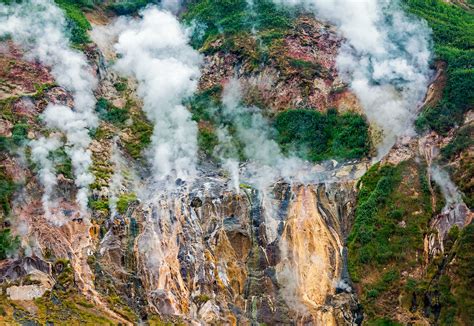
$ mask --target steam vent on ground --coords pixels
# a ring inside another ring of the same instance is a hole
[[[313,325],[317,326],[474,325],[474,0],[0,0],[0,325]]]

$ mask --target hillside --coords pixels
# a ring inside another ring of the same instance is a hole
[[[237,0],[128,0],[124,1],[82,0],[0,0],[0,323],[10,325],[159,325],[168,324],[221,325],[292,324],[327,325],[474,325],[474,225],[474,140],[473,84],[474,5],[471,1],[409,0],[392,2],[369,0],[343,3],[336,1]]]

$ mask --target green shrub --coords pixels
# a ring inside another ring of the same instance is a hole
[[[141,158],[142,152],[151,142],[151,137],[153,133],[153,126],[148,122],[144,116],[140,115],[135,115],[132,119],[132,125],[130,126],[132,138],[128,139],[122,139],[124,143],[125,147],[127,151],[133,158],[137,159]]]
[[[125,108],[121,109],[114,106],[107,100],[104,98],[99,98],[96,104],[96,110],[98,113],[100,118],[105,121],[109,122],[115,125],[121,126],[127,121],[129,117],[128,110]]]
[[[127,88],[127,83],[125,82],[116,82],[118,83],[114,83],[114,87],[117,91],[122,92],[126,90]]]
[[[108,201],[104,200],[89,200],[89,205],[92,210],[97,211],[103,212],[104,214],[108,214],[109,212],[109,205]]]
[[[211,130],[207,129],[200,129],[198,135],[198,141],[199,149],[209,157],[213,156],[214,149],[218,144],[218,138],[216,134]]]
[[[409,271],[415,268],[423,268],[421,259],[424,249],[423,243],[424,237],[429,230],[429,221],[433,213],[430,193],[424,190],[426,166],[418,164],[414,161],[404,161],[397,166],[377,164],[370,168],[357,184],[359,190],[355,212],[354,224],[347,240],[348,246],[348,267],[352,280],[356,283],[361,283],[363,291],[361,299],[365,309],[370,312],[366,320],[368,325],[377,324],[377,320],[390,314],[386,307],[392,304],[396,304],[398,299],[390,296],[393,292],[408,287],[403,294],[407,298],[415,292],[419,293],[419,298],[423,297],[423,282],[404,285],[403,271]],[[376,290],[379,297],[387,296],[383,304],[377,301],[368,293],[372,290]]]
[[[341,115],[337,115],[335,111],[330,110],[328,113],[328,117],[332,117],[330,121],[332,136],[330,155],[337,158],[348,158],[346,159],[360,158],[368,155],[370,148],[370,140],[368,130],[369,126],[365,119],[360,115],[353,113],[345,113]]]
[[[325,69],[320,64],[298,59],[289,58],[289,65],[299,70],[304,78],[313,80],[314,78],[319,77],[324,77],[327,73]]]
[[[126,1],[121,1],[113,3],[109,5],[108,4],[108,8],[116,13],[116,14],[121,15],[128,15],[133,14],[135,13],[149,4],[157,4],[161,1],[157,0],[124,0]]]
[[[12,130],[12,140],[15,145],[19,146],[23,145],[25,141],[27,138],[28,130],[29,126],[27,124],[19,123],[20,124],[15,124]]]
[[[20,244],[20,240],[19,240],[18,236],[14,237],[13,238],[10,232],[10,229],[4,229],[0,231],[0,260],[7,258],[9,254],[13,253],[17,250]]]
[[[12,142],[11,138],[9,138],[4,136],[0,136],[0,152],[9,152],[12,147]]]
[[[5,215],[9,215],[11,210],[11,205],[10,207],[11,199],[16,189],[16,186],[12,179],[6,175],[5,171],[2,169],[0,169],[0,206]]]
[[[356,251],[351,255],[351,259],[358,259],[360,263],[365,264],[365,262],[370,261],[377,264],[386,262],[382,254],[389,252],[387,241],[383,236],[377,237],[376,230],[383,226],[377,219],[377,214],[379,211],[379,207],[383,206],[387,199],[395,188],[399,178],[396,174],[396,169],[391,166],[384,166],[380,168],[378,164],[372,167],[361,179],[362,186],[359,193],[354,226],[348,239],[350,251]],[[377,243],[379,239],[382,243]]]
[[[66,178],[70,179],[74,179],[73,174],[72,162],[70,157],[69,156],[66,152],[64,147],[62,147],[54,151],[49,154],[49,160],[50,158],[53,162],[55,166],[56,172],[58,174],[63,174]]]
[[[447,145],[441,149],[441,156],[443,160],[449,160],[467,148],[474,145],[474,126],[468,124],[468,126],[461,128],[456,134],[453,140]]]
[[[379,291],[376,289],[371,289],[367,291],[367,297],[370,298],[377,298],[379,295]]]
[[[368,323],[369,326],[402,326],[403,324],[396,322],[388,318],[378,318],[380,319],[376,319]]]
[[[85,44],[90,43],[91,41],[87,33],[87,31],[91,29],[91,25],[81,10],[81,6],[85,6],[85,3],[89,3],[89,1],[55,0],[56,4],[64,11],[66,17],[67,23],[67,27],[69,35],[70,40],[74,46],[81,46]]]
[[[221,34],[228,35],[234,35],[249,32],[254,28],[258,30],[280,30],[288,28],[291,24],[290,16],[289,12],[282,8],[277,7],[271,0],[254,0],[254,10],[251,12],[246,0],[222,0],[218,1],[212,0],[193,1],[188,7],[188,11],[183,16],[184,20],[190,23],[194,20],[200,26],[204,28],[204,34],[199,28],[192,38],[192,44],[198,48],[202,46],[207,40],[212,39]]]
[[[474,51],[472,45],[474,41],[474,16],[461,8],[441,0],[403,0],[409,11],[425,19],[433,31],[434,36],[436,57],[448,63],[447,74],[447,83],[443,93],[443,99],[433,108],[426,108],[415,124],[419,130],[431,129],[443,134],[456,125],[461,124],[464,113],[474,104],[474,93],[471,88],[474,83],[474,70],[471,65],[474,60]]]
[[[349,113],[339,114],[334,110],[330,110],[325,114],[312,110],[290,110],[280,113],[276,118],[275,127],[278,132],[277,141],[285,153],[294,153],[303,158],[312,161],[319,161],[330,158],[345,159],[361,158],[369,153],[370,145],[368,130],[368,125],[362,116],[354,113]]]
[[[446,277],[440,285],[440,291],[443,295],[442,298],[448,311],[443,314],[445,319],[445,324],[454,324],[449,322],[456,316],[460,323],[466,325],[471,325],[474,321],[474,294],[472,290],[474,286],[474,224],[471,223],[463,229],[460,233],[455,252],[455,258],[453,261],[452,272],[455,276],[450,280]],[[453,311],[449,311],[451,307]]]
[[[197,122],[202,121],[207,121],[215,123],[219,121],[217,115],[213,114],[211,108],[216,108],[220,106],[220,96],[222,92],[222,86],[220,85],[215,86],[195,94],[195,95],[188,100],[185,104],[188,107],[192,114],[192,119]]]
[[[303,158],[313,161],[318,161],[324,159],[329,147],[330,136],[330,132],[327,120],[324,115],[316,111],[308,110],[291,110],[281,113],[276,117],[275,126],[278,133],[277,140],[284,152],[292,152]]]
[[[125,194],[121,196],[120,196],[118,200],[117,201],[117,211],[121,214],[125,214],[130,204],[131,203],[137,199],[136,195],[134,194]]]

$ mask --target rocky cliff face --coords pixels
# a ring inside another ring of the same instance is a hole
[[[115,284],[130,284],[130,273],[135,274],[138,288],[127,304],[133,305],[136,300],[146,300],[147,304],[136,306],[143,314],[150,311],[166,315],[182,316],[184,320],[232,324],[310,322],[318,324],[352,324],[360,321],[360,312],[347,275],[344,243],[352,218],[355,196],[353,179],[332,184],[294,185],[279,183],[267,189],[268,195],[243,187],[239,193],[226,190],[225,181],[214,178],[197,187],[184,186],[175,193],[162,194],[129,209],[125,216],[116,216],[113,227],[106,233],[97,250],[96,263]]]
[[[221,173],[200,178],[197,184],[178,184],[173,191],[166,191],[140,176],[144,173],[138,164],[127,164],[128,156],[126,142],[132,136],[126,128],[117,139],[107,135],[92,142],[91,148],[94,160],[93,170],[97,176],[92,198],[107,203],[113,196],[146,191],[147,195],[138,200],[128,202],[124,210],[111,215],[94,208],[91,216],[79,216],[77,205],[71,204],[76,192],[70,175],[61,174],[55,195],[58,205],[52,212],[53,218],[43,215],[40,187],[31,167],[16,154],[8,154],[4,165],[8,175],[25,184],[13,204],[14,230],[20,234],[31,262],[26,263],[16,260],[4,261],[4,280],[6,299],[22,303],[12,311],[22,311],[22,317],[8,316],[6,321],[40,319],[52,309],[45,303],[34,309],[25,302],[41,296],[47,300],[61,300],[60,306],[76,296],[83,295],[105,313],[112,322],[128,323],[137,319],[153,321],[153,316],[176,321],[221,324],[281,323],[352,324],[361,322],[361,312],[347,274],[345,241],[351,226],[356,198],[355,181],[365,171],[367,163],[347,165],[326,165],[327,174],[335,176],[330,183],[299,184],[277,183],[261,190],[242,184],[239,190],[230,190],[231,180]],[[22,112],[31,112],[30,117],[35,118],[49,101],[72,104],[72,99],[63,89],[53,86],[32,98],[26,93],[6,104],[20,120]],[[93,48],[90,53],[102,78],[100,92],[118,107],[124,107],[134,93],[118,93],[112,86],[119,78],[101,64],[101,55]],[[86,321],[99,320],[96,312],[86,306],[84,311],[68,312]],[[114,125],[102,124],[100,129],[113,134],[117,129]],[[41,125],[31,119],[30,129],[41,131]],[[38,66],[47,81],[51,79],[44,67]],[[73,283],[62,284],[67,273],[72,279]],[[63,318],[59,312],[53,318]],[[18,83],[22,80],[15,74]]]

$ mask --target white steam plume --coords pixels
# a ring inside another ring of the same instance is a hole
[[[94,175],[88,170],[92,163],[91,153],[88,147],[91,141],[89,134],[89,128],[92,127],[87,121],[89,114],[94,116],[90,109],[82,112],[78,111],[73,111],[69,108],[65,106],[52,105],[48,105],[43,115],[49,127],[56,128],[64,132],[67,136],[66,153],[70,156],[75,178],[75,183],[78,188],[76,196],[76,200],[80,206],[82,213],[85,213],[87,209],[89,186],[94,182]]]
[[[28,0],[19,4],[15,3],[8,6],[0,4],[0,35],[10,35],[14,42],[22,46],[26,52],[27,58],[40,61],[44,65],[51,67],[51,71],[58,84],[70,92],[74,98],[74,109],[59,105],[48,105],[43,116],[48,127],[56,128],[67,134],[67,152],[71,158],[78,191],[76,200],[80,207],[82,215],[87,211],[88,189],[94,179],[89,170],[91,162],[91,153],[87,148],[90,142],[88,131],[97,125],[97,119],[94,113],[95,99],[93,92],[97,82],[83,54],[70,48],[68,39],[65,34],[66,22],[63,12],[56,6],[52,0]]]
[[[233,141],[233,139],[229,132],[227,127],[224,126],[217,128],[216,133],[218,140],[218,144],[214,150],[214,155],[221,159],[223,168],[230,174],[231,183],[230,184],[229,190],[233,190],[238,193],[240,184],[238,152]]]
[[[311,11],[318,17],[337,26],[346,41],[341,48],[337,60],[338,69],[343,78],[350,83],[351,88],[359,98],[368,118],[383,129],[385,137],[379,148],[379,155],[383,155],[395,141],[398,136],[413,134],[413,122],[415,118],[418,104],[422,101],[428,85],[430,73],[429,66],[430,54],[430,31],[425,23],[408,16],[399,7],[398,1],[382,0],[274,0],[275,3],[291,6],[299,6]]]
[[[430,167],[430,173],[433,180],[438,184],[440,188],[446,203],[444,210],[445,212],[450,206],[462,203],[462,196],[455,184],[451,181],[450,177],[447,172],[443,171],[439,166],[435,165]]]
[[[34,162],[39,165],[40,168],[38,173],[40,181],[44,188],[42,199],[43,207],[47,218],[51,217],[51,198],[52,192],[57,183],[53,162],[48,157],[51,152],[58,149],[62,144],[58,136],[52,136],[48,138],[42,137],[36,140],[30,141],[31,151],[31,157]]]
[[[147,9],[141,13],[142,19],[130,21],[127,27],[120,35],[115,48],[120,57],[116,65],[117,69],[122,72],[134,76],[139,82],[138,95],[143,98],[145,112],[154,125],[154,130],[150,152],[154,171],[154,175],[157,180],[173,177],[188,179],[194,175],[197,153],[197,124],[191,120],[191,114],[182,104],[183,99],[192,95],[196,89],[200,73],[201,56],[188,44],[190,35],[188,31],[182,27],[174,15],[167,11],[163,11],[153,7]]]
[[[122,186],[123,178],[122,171],[121,167],[125,164],[123,159],[120,153],[120,151],[117,145],[117,139],[115,139],[112,150],[111,161],[114,166],[114,173],[112,176],[109,188],[110,193],[109,198],[109,204],[110,214],[111,218],[115,218],[117,214],[117,208],[118,196],[120,195],[120,191]]]
[[[225,120],[230,121],[235,129],[235,135],[244,145],[243,150],[245,157],[249,160],[248,165],[245,169],[245,179],[249,179],[253,185],[261,190],[267,187],[281,178],[288,180],[302,181],[315,177],[307,170],[310,166],[301,160],[295,157],[287,157],[281,151],[278,144],[272,138],[272,129],[267,120],[262,114],[259,108],[255,107],[247,107],[241,104],[241,99],[242,90],[239,81],[235,79],[232,79],[225,85],[222,98],[223,108],[222,113]],[[239,184],[235,180],[235,166],[232,162],[238,160],[238,157],[228,148],[234,145],[228,138],[229,136],[226,127],[220,127],[217,134],[220,142],[217,154],[225,162],[224,167],[228,169],[233,176],[233,184]],[[223,146],[227,150],[219,151]],[[225,138],[226,142],[222,143]]]
[[[181,0],[162,0],[161,3],[161,7],[166,10],[168,10],[175,14],[178,12],[181,7]]]
[[[245,107],[240,105],[242,90],[239,81],[235,79],[231,79],[224,87],[222,102],[223,102],[223,111],[224,117],[234,122],[238,138],[245,144],[244,151],[245,156],[251,160],[262,165],[272,165],[282,159],[282,155],[279,147],[277,143],[271,139],[270,129],[266,120],[261,114],[259,109],[255,107]]]

